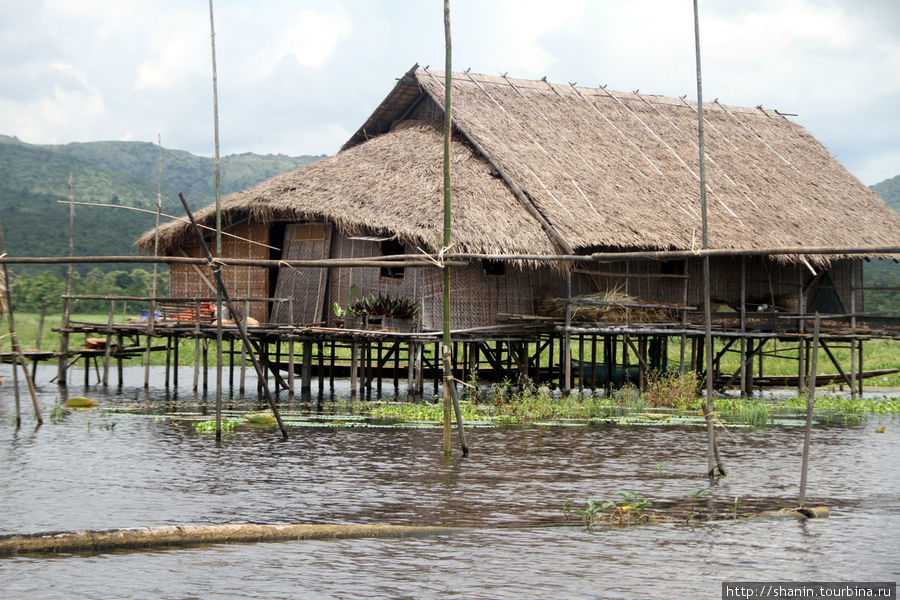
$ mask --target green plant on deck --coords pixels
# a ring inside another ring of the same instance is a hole
[[[419,311],[419,304],[408,298],[396,298],[380,293],[359,298],[349,304],[347,311],[348,316],[361,316],[365,315],[401,319],[412,319]]]
[[[665,462],[663,461],[658,461],[657,463],[656,461],[657,475],[660,477],[662,477],[664,473]]]
[[[738,511],[741,500],[739,496],[735,496],[734,501],[733,499],[732,506],[733,518],[736,519],[738,518]]]

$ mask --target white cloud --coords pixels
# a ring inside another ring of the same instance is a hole
[[[165,145],[210,154],[212,142],[209,18],[207,2],[160,2],[152,0],[46,0],[0,4],[0,131],[36,143],[132,137],[151,140],[161,131]],[[443,69],[443,15],[441,3],[418,0],[272,0],[250,3],[239,0],[214,0],[222,141],[229,151],[316,153],[335,151],[387,94],[394,80],[416,61]],[[864,180],[900,172],[900,121],[895,117],[900,95],[900,6],[896,0],[701,0],[704,97],[747,106],[760,105],[801,114],[796,119]],[[648,0],[621,2],[577,0],[452,0],[454,68],[567,82],[678,96],[695,96],[693,17],[690,1]]]

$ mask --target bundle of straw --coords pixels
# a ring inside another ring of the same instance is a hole
[[[639,299],[624,293],[618,288],[596,293],[579,295],[572,298],[572,320],[584,322],[610,322],[617,323],[630,322],[649,323],[670,321],[675,319],[674,312],[670,309],[636,307],[627,305],[647,304]],[[557,298],[550,290],[540,290],[537,296],[536,302],[538,313],[542,315],[564,318],[566,303]]]

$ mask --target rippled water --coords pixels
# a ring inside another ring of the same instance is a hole
[[[102,408],[135,404],[172,409],[178,402],[159,391],[71,388],[101,401],[101,410],[74,411],[57,423],[47,418],[60,389],[44,381],[39,387],[47,423],[35,430],[23,394],[24,425],[14,429],[9,386],[0,389],[0,533],[200,523],[294,522],[467,525],[462,533],[418,538],[282,542],[58,557],[15,557],[0,559],[0,587],[7,598],[719,598],[722,580],[814,581],[899,579],[900,560],[900,419],[874,417],[857,427],[816,427],[807,496],[832,508],[831,518],[804,522],[772,520],[724,520],[690,525],[674,523],[589,532],[580,527],[552,527],[562,522],[560,506],[566,498],[603,500],[621,491],[635,491],[658,504],[679,503],[706,485],[705,431],[689,428],[549,428],[477,429],[469,432],[471,456],[445,458],[440,454],[441,431],[429,429],[292,428],[286,442],[274,431],[240,429],[217,444],[212,436],[194,434],[190,424],[160,417],[104,412]],[[737,431],[720,439],[729,476],[713,486],[713,496],[721,502],[765,498],[796,504],[803,431],[797,427]],[[141,372],[132,371],[127,379],[141,382]]]

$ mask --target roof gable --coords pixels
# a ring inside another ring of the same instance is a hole
[[[514,192],[551,229],[558,246],[580,249],[603,247],[690,249],[700,246],[701,231],[696,103],[674,98],[484,75],[453,73],[453,119],[455,128],[498,170]],[[747,249],[772,247],[896,245],[900,218],[831,156],[807,131],[774,111],[722,105],[716,101],[704,105],[710,247]],[[403,77],[362,128],[344,146],[349,148],[398,119],[425,93],[443,107],[444,74],[415,67]]]

